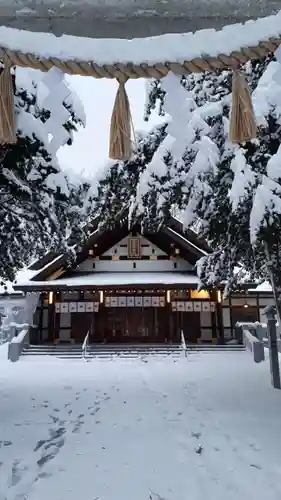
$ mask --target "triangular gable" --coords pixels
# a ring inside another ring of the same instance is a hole
[[[133,237],[130,233],[127,236],[118,242],[102,254],[101,256],[121,256],[130,256],[130,252],[135,250],[136,254],[135,257],[138,258],[137,253],[139,249],[140,254],[144,256],[153,254],[161,256],[167,255],[167,253],[165,252],[139,233],[135,233]],[[136,242],[135,248],[131,246]]]
[[[199,258],[205,255],[208,247],[206,243],[196,237],[196,233],[189,231],[184,232],[181,224],[173,218],[171,221],[160,229],[157,233],[145,233],[142,237],[148,241],[164,255],[175,256],[180,257],[189,263],[194,266]],[[90,253],[96,257],[104,255],[130,235],[134,236],[140,233],[140,228],[134,228],[133,232],[128,229],[127,221],[112,230],[101,228],[96,225],[96,229],[92,232],[81,249],[77,254],[76,263],[71,267],[73,269],[86,260]],[[32,279],[32,281],[42,281],[50,279],[59,279],[66,272],[70,269],[68,262],[68,258],[66,254],[58,255],[45,265]]]

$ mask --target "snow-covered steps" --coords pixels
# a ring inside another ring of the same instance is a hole
[[[96,358],[100,359],[119,358],[129,358],[158,357],[162,357],[177,358],[185,356],[180,344],[136,345],[90,345],[86,355],[87,359],[92,359]],[[53,356],[66,359],[82,358],[82,345],[61,345],[53,346],[51,345],[33,346],[32,345],[23,349],[22,356]],[[233,345],[218,346],[220,345],[187,345],[187,353],[203,351],[215,352],[222,351],[240,351],[244,350],[244,346]]]

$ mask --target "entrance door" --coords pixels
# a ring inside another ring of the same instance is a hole
[[[71,336],[75,341],[77,343],[83,343],[84,339],[87,334],[87,332],[92,330],[93,313],[77,312],[71,314]]]
[[[98,313],[99,320],[98,318],[99,331],[103,331],[106,342],[125,343],[123,342],[134,343],[164,342],[167,328],[168,328],[165,314],[161,309],[161,316],[158,308],[156,315],[155,308],[149,307],[146,308],[138,307],[127,308],[115,307],[110,308],[105,308]]]
[[[182,315],[182,328],[184,335],[186,343],[195,344],[197,343],[197,341],[201,336],[201,331],[200,312],[194,312],[190,311],[192,312],[183,312]]]

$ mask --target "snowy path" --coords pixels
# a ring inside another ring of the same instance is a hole
[[[152,491],[166,500],[235,500],[239,499],[276,500],[281,499],[281,463],[280,446],[281,424],[281,393],[270,388],[268,364],[254,365],[246,352],[238,353],[209,353],[193,354],[176,362],[168,360],[93,362],[50,360],[41,361],[22,359],[14,365],[1,360],[0,371],[0,500],[7,500],[148,500]]]

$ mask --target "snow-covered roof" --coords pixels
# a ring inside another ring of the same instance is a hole
[[[68,288],[74,289],[77,287],[88,287],[122,286],[151,285],[189,285],[193,287],[197,287],[199,283],[199,278],[195,275],[187,274],[176,272],[156,272],[152,273],[138,272],[134,272],[96,273],[95,272],[88,274],[68,277],[55,280],[43,281],[34,281],[26,280],[17,285],[20,289],[24,289],[28,288],[33,289]]]
[[[16,278],[14,282],[12,282],[2,281],[6,284],[2,285],[0,283],[0,296],[3,295],[19,295],[20,291],[14,289],[14,285],[16,284],[20,284],[21,282],[25,282],[29,280],[34,276],[35,272],[28,269],[22,269],[17,273]]]
[[[206,255],[208,255],[207,252],[197,246],[189,240],[188,241],[188,245],[196,251],[196,253]],[[187,240],[180,234],[175,231],[171,228],[169,228],[171,227],[167,228],[167,231],[174,235],[178,238],[182,240],[185,244]]]
[[[264,282],[259,285],[254,289],[249,289],[249,292],[268,292],[272,293],[272,288],[269,282]]]

